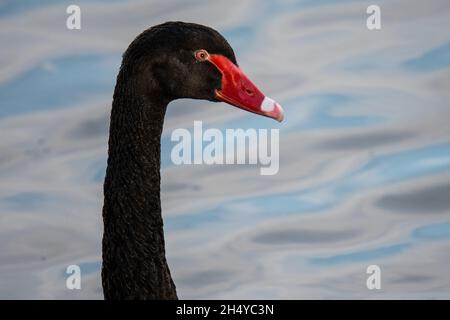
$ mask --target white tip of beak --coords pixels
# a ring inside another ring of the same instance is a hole
[[[262,102],[260,107],[262,111],[266,112],[270,112],[274,110],[276,102],[272,99],[266,96]]]
[[[284,112],[282,108],[277,102],[272,99],[268,97],[265,97],[260,106],[261,111],[265,113],[269,117],[273,118],[279,122],[282,122],[284,118]]]

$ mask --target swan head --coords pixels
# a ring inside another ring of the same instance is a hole
[[[139,71],[139,76],[144,78],[140,82],[149,87],[147,92],[163,97],[169,101],[181,98],[201,99],[217,102],[223,102],[241,109],[274,119],[281,122],[284,117],[283,109],[279,104],[264,94],[249,78],[238,65],[233,50],[225,38],[212,28],[192,23],[176,22],[169,22],[153,27],[145,31],[134,40],[124,55],[123,66],[130,65]]]

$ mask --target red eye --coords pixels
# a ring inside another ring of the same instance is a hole
[[[207,51],[203,49],[202,49],[195,51],[195,56],[198,61],[204,61],[208,59],[209,57],[209,55]]]

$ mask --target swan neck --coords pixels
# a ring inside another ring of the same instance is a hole
[[[104,201],[103,216],[104,224],[102,281],[105,299],[177,299],[176,292],[165,257],[165,248],[160,196],[160,143],[167,103],[157,91],[140,86],[139,76],[125,76],[122,69],[117,80],[111,114],[108,161],[104,187]]]

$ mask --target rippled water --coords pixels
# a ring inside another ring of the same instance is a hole
[[[112,93],[121,54],[136,34],[149,26],[168,20],[183,20],[207,24],[223,32],[234,48],[240,64],[261,88],[285,107],[286,121],[282,124],[220,104],[183,100],[170,104],[165,124],[162,151],[163,206],[168,258],[180,298],[450,298],[450,105],[450,5],[448,1],[377,1],[382,11],[382,31],[369,31],[365,26],[367,6],[374,1],[242,1],[213,2],[153,1],[78,1],[82,10],[82,31],[68,31],[65,27],[67,1],[5,1],[0,3],[0,208],[0,298],[102,298],[100,282],[102,184],[105,170],[108,120]],[[280,128],[280,174],[261,177],[256,166],[176,166],[170,163],[171,131],[180,127],[192,129],[194,120],[203,120],[204,126],[220,128]],[[82,291],[65,289],[66,266],[78,263],[82,271]],[[382,290],[366,289],[366,267],[372,264],[381,266]]]

